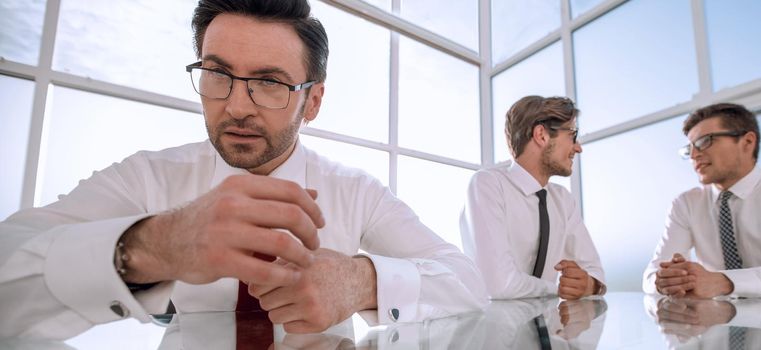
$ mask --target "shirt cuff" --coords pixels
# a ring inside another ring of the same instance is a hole
[[[45,283],[53,295],[62,303],[75,311],[94,324],[101,324],[132,316],[142,322],[150,322],[148,313],[141,303],[129,290],[114,267],[114,254],[117,241],[128,228],[138,221],[151,215],[142,215],[64,226],[60,227],[47,255],[44,268]],[[150,291],[139,292],[141,300],[152,309],[160,309],[161,300],[168,300],[173,283],[162,283]],[[159,292],[160,296],[153,292],[154,289]]]
[[[719,272],[723,273],[734,285],[734,291],[728,296],[735,297],[757,297],[761,296],[761,290],[759,284],[761,277],[756,269],[737,269],[733,270],[723,270]]]
[[[753,298],[754,299],[735,299],[730,302],[735,306],[736,314],[728,324],[731,326],[739,326],[751,328],[758,328],[761,323],[758,316],[761,312],[761,303],[759,303],[757,299]]]
[[[415,264],[407,260],[368,254],[360,254],[372,260],[376,272],[377,288],[377,321],[381,324],[387,324],[395,322],[412,322],[416,320],[420,291],[421,277]]]

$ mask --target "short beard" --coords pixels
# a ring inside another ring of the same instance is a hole
[[[571,169],[566,169],[560,164],[552,160],[552,154],[556,146],[554,141],[550,140],[548,147],[543,151],[541,159],[542,163],[542,167],[548,176],[562,176],[566,177],[571,175],[572,171]]]
[[[267,130],[253,122],[253,117],[249,116],[243,119],[232,119],[224,121],[217,125],[214,130],[207,122],[206,126],[211,142],[224,161],[232,167],[250,170],[258,168],[285,153],[295,142],[298,136],[300,125],[303,119],[303,115],[299,112],[299,116],[284,130],[271,136]],[[258,152],[254,148],[247,144],[233,144],[226,148],[221,139],[225,129],[231,126],[241,129],[245,129],[254,131],[262,136],[266,143],[266,147]]]

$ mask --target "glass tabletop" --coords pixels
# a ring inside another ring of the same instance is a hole
[[[482,312],[476,312],[422,322],[371,326],[358,314],[320,334],[289,334],[269,321],[265,312],[213,312],[155,315],[152,323],[142,324],[135,320],[125,320],[98,326],[62,342],[33,339],[0,339],[0,348],[19,349],[323,349],[706,349],[752,349],[761,342],[761,300],[751,299],[702,300],[669,298],[632,292],[614,292],[605,296],[572,301],[550,298],[495,300]]]

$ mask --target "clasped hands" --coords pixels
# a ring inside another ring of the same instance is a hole
[[[319,332],[359,311],[376,307],[375,271],[370,259],[363,257],[352,257],[320,247],[317,230],[325,225],[323,214],[315,201],[317,191],[301,188],[297,183],[264,176],[247,174],[231,176],[210,191],[180,208],[161,213],[140,221],[125,231],[121,239],[129,257],[126,275],[122,276],[126,282],[143,283],[178,280],[193,284],[207,284],[224,277],[233,277],[249,284],[249,293],[258,298],[274,323],[283,323],[286,331],[300,333]],[[254,257],[254,252],[279,257],[275,262],[268,262]]]
[[[558,306],[559,315],[562,328],[555,330],[555,334],[560,336],[567,340],[573,339],[579,336],[581,333],[590,328],[592,320],[596,318],[595,303],[605,303],[601,300],[589,299],[583,299],[581,300],[563,300]]]
[[[660,263],[660,267],[656,273],[656,279],[655,283],[656,289],[660,294],[677,297],[710,298],[721,295],[727,295],[732,293],[734,289],[733,283],[722,273],[708,271],[700,264],[686,260],[681,254],[675,253],[670,261],[665,261]]]
[[[672,298],[664,297],[658,301],[657,310],[657,320],[663,333],[677,336],[681,342],[685,342],[691,338],[702,334],[715,325],[728,323],[733,318],[736,313],[735,306],[730,302],[719,300],[680,298]]]
[[[562,260],[554,266],[555,270],[559,271],[561,275],[558,286],[558,290],[557,294],[561,298],[569,300],[574,300],[597,293],[600,288],[600,283],[592,277],[574,261],[570,260]]]

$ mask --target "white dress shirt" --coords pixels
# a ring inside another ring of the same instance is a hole
[[[468,190],[466,203],[460,219],[461,234],[465,253],[473,259],[481,271],[492,299],[504,299],[534,297],[557,294],[558,273],[553,266],[563,259],[573,260],[603,285],[600,293],[604,293],[604,275],[598,254],[587,230],[583,223],[578,206],[568,191],[560,185],[550,183],[546,186],[550,231],[546,260],[541,279],[534,277],[532,273],[539,247],[539,216],[537,191],[542,189],[538,181],[516,162],[512,161],[505,166],[479,171],[473,175]]]
[[[707,185],[695,188],[683,193],[674,200],[667,218],[665,231],[643,276],[643,290],[647,293],[657,293],[655,286],[655,275],[661,261],[669,261],[676,252],[688,258],[690,250],[694,248],[696,260],[709,271],[718,271],[723,273],[735,284],[732,296],[753,297],[761,297],[761,231],[761,169],[757,167],[736,183],[728,190],[734,194],[728,201],[738,250],[743,262],[743,269],[725,270],[723,255],[719,231],[719,195],[721,191],[713,185]]]
[[[155,152],[139,152],[83,180],[72,192],[46,207],[19,211],[0,224],[0,336],[41,336],[53,338],[65,338],[98,324],[120,319],[110,307],[117,304],[143,323],[149,321],[148,313],[163,313],[170,296],[179,312],[234,310],[237,301],[238,280],[226,278],[205,285],[192,285],[180,282],[164,282],[148,290],[131,294],[115,270],[113,260],[115,244],[124,231],[140,219],[187,203],[202,195],[232,174],[247,174],[246,170],[230,167],[219,155],[210,143],[206,141]],[[387,323],[394,322],[389,310],[398,309],[398,322],[418,321],[481,308],[488,302],[481,277],[473,263],[454,246],[444,241],[420,222],[415,213],[377,180],[361,170],[344,167],[308,150],[299,143],[290,157],[269,175],[295,182],[304,187],[317,190],[319,195],[316,201],[322,210],[326,224],[318,233],[322,247],[352,255],[363,249],[372,260],[377,273],[377,311],[362,313],[371,322]]]

